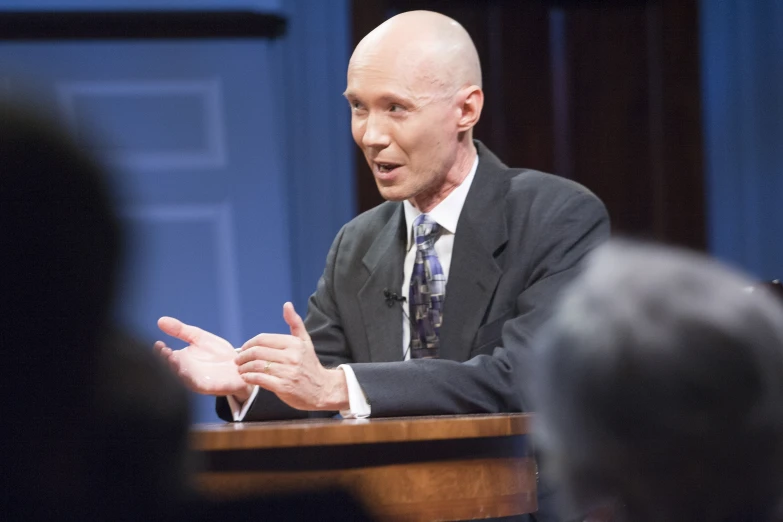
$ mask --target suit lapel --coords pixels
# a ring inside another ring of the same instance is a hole
[[[472,342],[490,303],[502,273],[493,256],[508,240],[504,207],[502,203],[507,179],[501,174],[506,167],[480,143],[476,141],[479,153],[479,166],[459,218],[444,302],[443,321],[440,332],[441,346],[441,358],[459,361],[468,360]]]
[[[369,272],[369,277],[359,292],[358,297],[366,332],[371,362],[401,361],[403,356],[402,341],[402,314],[404,303],[395,303],[390,308],[386,303],[383,290],[399,293],[403,279],[403,267],[405,252],[405,233],[404,214],[400,204],[363,258],[362,263]]]

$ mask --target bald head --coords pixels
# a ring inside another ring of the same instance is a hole
[[[477,153],[472,139],[473,129],[479,120],[483,104],[479,59],[472,41],[463,27],[448,17],[428,11],[412,11],[393,17],[368,34],[358,45],[349,63],[345,96],[351,108],[353,139],[362,150],[373,173],[382,196],[391,201],[407,200],[423,212],[427,212],[445,198],[469,174]]]
[[[480,63],[476,49],[467,31],[456,21],[444,15],[429,11],[410,11],[392,17],[365,36],[357,46],[351,58],[349,68],[371,66],[377,63],[398,64],[398,69],[406,71],[411,76],[410,80],[419,79],[434,87],[437,92],[447,96],[466,86],[474,85],[480,87],[482,83]]]

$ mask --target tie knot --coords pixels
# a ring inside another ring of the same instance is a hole
[[[441,227],[427,214],[422,214],[414,220],[413,227],[417,248],[422,249],[427,249],[432,248],[441,231]]]

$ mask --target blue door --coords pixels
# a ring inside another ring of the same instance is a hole
[[[106,163],[117,191],[118,206],[130,239],[118,308],[121,321],[150,344],[161,337],[155,324],[159,316],[169,315],[211,331],[238,345],[260,332],[286,332],[281,305],[291,299],[301,312],[321,270],[335,231],[355,213],[349,113],[341,96],[348,50],[348,3],[342,0],[16,0],[2,0],[0,8],[70,8],[256,8],[281,12],[289,23],[283,40],[171,40],[0,42],[0,96],[26,97],[64,121],[73,131],[79,144]],[[193,417],[196,422],[215,421],[213,398],[193,396]],[[168,339],[175,348],[184,343]]]
[[[7,43],[0,45],[0,83],[8,94],[26,96],[66,121],[81,144],[109,165],[118,191],[118,204],[132,243],[118,309],[124,323],[149,341],[159,338],[155,322],[160,315],[171,315],[214,332],[237,345],[260,331],[279,331],[286,326],[281,319],[281,303],[291,299],[291,282],[287,187],[281,163],[282,155],[274,82],[270,80],[277,50],[267,41],[239,41],[235,42],[79,43]],[[195,398],[194,420],[214,420],[212,398]]]

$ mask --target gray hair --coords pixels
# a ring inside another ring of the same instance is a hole
[[[776,504],[783,482],[783,308],[776,299],[760,290],[749,293],[750,279],[694,252],[614,240],[593,252],[583,273],[565,293],[550,323],[543,329],[536,347],[533,397],[538,411],[536,438],[551,472],[564,488],[575,508],[587,509],[606,501],[619,503],[621,515],[631,521],[689,521],[765,520]]]

